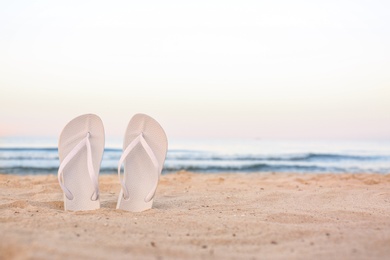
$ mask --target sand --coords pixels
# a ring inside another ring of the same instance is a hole
[[[153,209],[140,213],[133,213],[115,210],[120,186],[116,175],[100,175],[101,209],[87,212],[67,212],[63,210],[62,194],[55,175],[19,176],[0,174],[0,259],[219,259],[390,259],[390,175],[370,174],[289,174],[282,173],[224,174],[205,174],[181,172],[165,175],[161,178]]]

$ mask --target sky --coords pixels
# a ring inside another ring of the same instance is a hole
[[[107,136],[122,136],[131,117],[137,113],[146,113],[158,120],[171,138],[253,138],[276,139],[290,138],[303,139],[390,139],[390,1],[301,1],[42,1],[15,1],[0,1],[0,136],[58,136],[67,122],[80,114],[95,113],[103,119]]]

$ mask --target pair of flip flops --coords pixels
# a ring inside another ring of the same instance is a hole
[[[103,123],[97,115],[87,114],[78,117],[69,122],[64,128],[60,136],[58,148],[60,163],[58,174],[58,179],[64,194],[64,209],[75,211],[100,209],[100,203],[99,187],[98,177],[104,149],[105,137]],[[166,156],[168,144],[166,134],[158,122],[149,116],[142,114],[137,114],[130,121],[126,130],[123,143],[123,152],[118,164],[118,174],[122,188],[120,192],[116,208],[134,212],[140,212],[151,208],[161,172]],[[122,164],[124,169],[122,174]]]

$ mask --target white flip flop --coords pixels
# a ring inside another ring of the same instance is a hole
[[[166,135],[163,129],[158,122],[149,116],[142,114],[135,114],[129,123],[125,135],[123,145],[123,153],[120,159],[118,167],[118,173],[122,188],[120,192],[117,205],[117,209],[135,212],[140,212],[151,208],[161,172],[164,164],[168,147],[168,143]],[[124,166],[124,174],[122,179],[121,175],[121,169],[123,164]]]
[[[58,172],[58,179],[61,187],[64,193],[64,209],[75,211],[100,209],[100,205],[98,183],[98,176],[103,153],[105,140],[103,123],[98,116],[91,114],[87,114],[78,117],[69,122],[64,128],[60,136],[58,148],[60,162],[60,166]]]

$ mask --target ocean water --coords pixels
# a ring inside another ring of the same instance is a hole
[[[233,139],[228,140],[206,139],[177,139],[169,141],[169,149],[164,167],[163,173],[185,170],[197,172],[213,173],[224,172],[258,172],[335,173],[351,172],[356,173],[390,173],[390,141],[300,141],[245,139],[241,140]],[[17,174],[56,174],[59,166],[57,143],[56,138],[7,137],[9,138],[0,138],[0,173]],[[101,166],[101,173],[115,173],[122,151],[120,138],[108,138]]]

